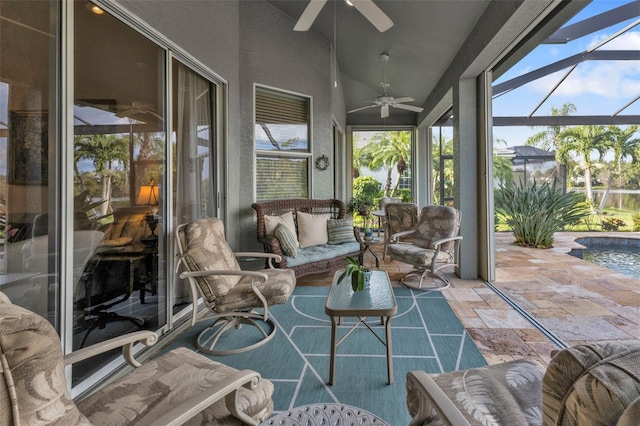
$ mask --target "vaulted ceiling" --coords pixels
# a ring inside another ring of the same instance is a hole
[[[375,0],[375,4],[393,21],[394,25],[382,34],[355,8],[350,6],[343,0],[328,0],[309,29],[334,45],[342,81],[347,111],[370,105],[375,98],[383,94],[383,63],[379,55],[385,52],[389,55],[386,70],[388,95],[396,98],[411,97],[416,101],[406,104],[421,106],[455,56],[489,3],[488,0],[451,1],[413,0]],[[380,108],[371,108],[348,114],[347,122],[353,124],[416,124],[416,112],[392,108],[386,121],[380,118]],[[266,0],[291,18],[292,37],[297,37],[293,29],[310,0]]]

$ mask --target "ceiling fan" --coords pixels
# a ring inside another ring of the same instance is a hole
[[[387,88],[389,85],[386,80],[386,65],[389,59],[389,55],[387,53],[383,53],[380,57],[383,62],[383,81],[381,84],[383,88],[383,95],[379,96],[373,101],[370,101],[374,104],[348,111],[347,113],[351,113],[371,108],[380,107],[381,109],[381,118],[387,118],[389,115],[389,107],[407,110],[415,112],[422,112],[424,108],[410,105],[404,105],[404,103],[414,101],[414,99],[410,97],[395,98],[387,94]]]
[[[374,4],[372,0],[344,0],[348,5],[354,7],[377,28],[380,32],[384,32],[391,28],[394,24],[391,20],[378,6]],[[309,30],[318,15],[328,0],[309,0],[307,7],[303,12],[295,26],[293,31],[305,31]]]
[[[154,108],[153,104],[149,102],[140,100],[133,100],[130,104],[118,105],[116,115],[117,117],[138,119],[140,122],[140,116],[148,114],[155,117],[160,120],[162,120],[162,118]],[[137,62],[136,65],[140,71],[141,76],[140,79],[141,82],[143,95],[147,92],[146,86],[147,84],[146,71],[148,67],[148,64],[144,62]]]
[[[134,101],[127,105],[118,105],[118,108],[124,107],[125,109],[116,113],[116,116],[123,118],[127,118],[129,117],[134,118],[141,114],[149,114],[161,120],[162,118],[153,108],[153,104],[148,102],[140,101]]]

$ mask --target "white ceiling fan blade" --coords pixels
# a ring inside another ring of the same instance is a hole
[[[386,104],[381,106],[381,118],[387,118],[389,115],[389,105]]]
[[[354,7],[372,23],[380,32],[384,32],[391,28],[394,24],[392,20],[371,0],[351,0]]]
[[[403,97],[401,98],[396,98],[392,101],[395,103],[400,103],[413,102],[414,100],[413,98],[409,97]]]
[[[296,24],[293,31],[308,31],[314,22],[316,18],[325,4],[327,0],[309,0],[309,2]]]
[[[351,113],[366,109],[377,107],[377,105],[371,105],[367,106],[359,108],[353,110],[347,111],[347,113]]]
[[[400,104],[394,104],[396,105],[391,105],[396,108],[412,111],[414,112],[418,112],[418,113],[423,111],[423,109],[424,108],[415,106]]]

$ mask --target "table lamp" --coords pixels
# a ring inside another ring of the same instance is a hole
[[[156,238],[155,231],[159,220],[155,216],[155,208],[159,203],[159,187],[154,184],[153,178],[149,181],[149,185],[141,185],[138,197],[135,205],[146,205],[153,206],[152,213],[146,216],[146,221],[151,231],[151,238]]]

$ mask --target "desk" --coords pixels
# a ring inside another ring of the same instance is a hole
[[[145,304],[146,285],[150,284],[149,292],[154,296],[157,292],[157,261],[158,249],[157,244],[149,246],[139,243],[135,243],[124,246],[111,248],[107,250],[97,252],[96,257],[98,261],[113,262],[128,262],[129,268],[130,295],[136,290],[140,290],[140,303]],[[144,266],[144,276],[141,278],[139,271],[142,266]]]
[[[338,277],[344,271],[340,270],[335,273],[332,284],[327,297],[325,312],[331,318],[331,347],[329,384],[333,385],[335,378],[335,367],[337,348],[356,328],[362,324],[366,326],[373,334],[387,348],[388,385],[393,383],[392,349],[391,340],[391,319],[397,312],[397,303],[388,275],[386,271],[373,271],[369,289],[354,292],[349,282],[338,283]],[[358,317],[358,322],[337,342],[337,326],[342,317]],[[380,317],[385,327],[385,341],[376,333],[366,321],[366,316]]]

